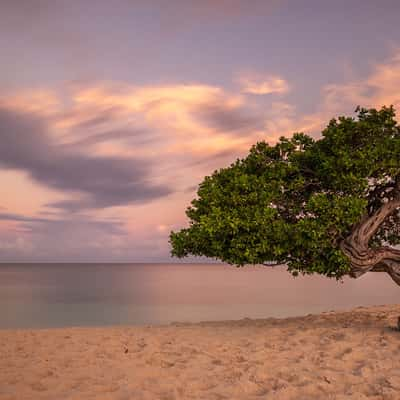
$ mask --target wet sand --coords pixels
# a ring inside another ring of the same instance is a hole
[[[400,312],[400,305],[356,309],[349,312],[332,312],[295,318],[212,322],[193,324],[173,324],[166,326],[46,329],[40,330],[0,330],[0,400],[64,399],[139,400],[202,399],[206,400],[237,399],[307,400],[320,399],[398,400],[400,396],[400,333],[394,329]]]

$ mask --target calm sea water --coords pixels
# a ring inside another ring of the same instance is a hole
[[[317,276],[311,276],[294,278],[283,269],[272,269],[260,267],[237,268],[220,264],[0,264],[0,328],[38,328],[72,326],[92,326],[154,324],[161,324],[179,321],[195,321],[294,316],[324,311],[348,309],[357,306],[400,303],[400,288],[384,273],[370,273],[356,280],[346,279],[343,283]]]

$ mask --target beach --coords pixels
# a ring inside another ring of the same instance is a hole
[[[162,326],[119,327],[0,330],[0,400],[69,399],[99,399],[103,400],[154,399],[170,400],[175,399],[273,399],[279,400],[342,399],[397,400],[400,392],[400,332],[395,330],[400,312],[400,305],[361,307],[345,312],[333,312],[282,319],[243,319],[236,321],[189,323],[174,323]]]

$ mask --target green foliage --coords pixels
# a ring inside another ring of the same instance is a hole
[[[387,189],[400,176],[400,129],[396,122],[393,107],[384,107],[378,111],[374,109],[357,109],[358,118],[341,117],[331,120],[320,139],[316,140],[302,133],[295,133],[291,139],[282,137],[276,145],[271,146],[262,141],[252,147],[247,157],[215,172],[200,184],[197,195],[186,212],[190,223],[189,227],[178,232],[171,232],[170,239],[173,256],[199,255],[215,258],[234,265],[261,264],[269,262],[286,263],[293,274],[304,273],[317,273],[338,279],[349,272],[349,259],[340,251],[339,244],[350,232],[364,214],[374,212],[391,194]],[[372,240],[374,246],[399,243],[400,219],[398,213],[389,218]]]

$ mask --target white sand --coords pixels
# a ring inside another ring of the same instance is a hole
[[[400,333],[394,330],[400,311],[400,305],[357,309],[347,313],[327,313],[299,318],[258,320],[193,324],[178,324],[154,327],[78,328],[40,330],[0,330],[0,400],[71,399],[141,399],[161,400],[174,399],[271,399],[276,400],[347,399],[400,400]]]

